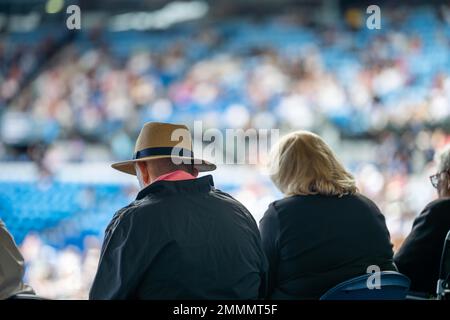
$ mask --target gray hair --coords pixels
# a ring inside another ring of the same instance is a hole
[[[438,155],[438,165],[439,171],[441,171],[450,170],[450,145],[447,145]]]

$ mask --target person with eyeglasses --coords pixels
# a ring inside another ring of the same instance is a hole
[[[429,203],[415,220],[413,224],[412,230],[394,257],[395,262],[400,272],[409,277],[411,281],[410,291],[425,293],[431,295],[435,294],[439,274],[440,262],[445,237],[450,228],[450,145],[440,155],[438,163],[438,172],[430,177],[431,184],[437,189],[438,199]]]

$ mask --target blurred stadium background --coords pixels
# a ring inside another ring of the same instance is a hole
[[[434,153],[450,141],[450,6],[443,1],[377,1],[381,8],[382,30],[366,29],[366,9],[370,2],[321,0],[313,1],[268,0],[175,2],[164,0],[124,1],[0,0],[0,215],[20,246],[27,262],[26,279],[40,295],[52,298],[84,299],[94,276],[104,229],[115,211],[132,200],[138,190],[135,179],[113,171],[108,165],[114,160],[127,159],[132,153],[135,139],[143,123],[149,121],[183,122],[191,126],[194,120],[202,120],[205,128],[280,128],[282,133],[297,129],[307,129],[319,133],[328,141],[355,176],[361,191],[374,200],[385,214],[394,245],[398,247],[408,233],[414,218],[436,194],[427,178],[434,171]],[[216,185],[241,200],[259,220],[269,203],[280,196],[258,167],[223,165],[214,173]],[[66,9],[72,3],[81,7],[81,30],[68,30]]]

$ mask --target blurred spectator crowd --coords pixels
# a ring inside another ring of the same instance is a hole
[[[258,19],[238,17],[182,24],[163,31],[130,31],[114,32],[106,29],[82,30],[43,65],[36,76],[24,89],[19,88],[24,78],[34,67],[45,47],[51,44],[48,37],[29,34],[25,45],[12,35],[1,36],[0,47],[0,161],[35,161],[50,177],[57,163],[125,159],[132,154],[135,139],[143,123],[148,121],[191,122],[202,119],[204,128],[279,128],[283,132],[298,129],[312,130],[321,134],[330,130],[338,137],[329,142],[355,175],[360,190],[378,204],[385,215],[396,247],[409,231],[413,219],[434,194],[426,176],[432,173],[435,152],[450,142],[450,18],[448,7],[412,7],[383,10],[382,30],[365,29],[364,15],[349,11],[331,25],[310,25],[298,14],[277,15]],[[22,233],[25,227],[14,227],[14,220],[30,208],[13,208],[16,198],[22,194],[21,187],[3,185],[0,196],[10,200],[10,217],[9,227],[19,237],[25,257],[30,262],[27,277],[38,293],[52,297],[85,298],[99,255],[99,230],[106,228],[107,218],[131,197],[124,197],[101,208],[103,221],[94,220],[97,208],[89,197],[96,189],[88,187],[78,192],[86,197],[75,221],[86,221],[69,227],[80,232],[86,240],[59,248],[48,245],[51,234],[68,228],[66,224],[53,220],[51,229],[44,225],[31,234]],[[265,210],[255,205],[261,197],[274,198],[273,188],[250,181],[235,181],[239,187],[229,190],[253,210]],[[103,196],[111,200],[122,191],[113,188]],[[360,157],[361,145],[367,148],[369,157]],[[82,231],[94,223],[98,226],[92,233]],[[77,212],[61,214],[61,222]]]

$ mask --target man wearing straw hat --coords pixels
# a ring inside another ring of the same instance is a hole
[[[263,296],[265,288],[266,260],[262,250],[257,225],[248,210],[231,196],[215,188],[211,174],[197,178],[199,172],[215,170],[215,164],[194,158],[190,133],[187,126],[152,122],[144,125],[137,140],[133,160],[112,164],[113,168],[129,174],[136,175],[142,188],[133,202],[116,213],[106,230],[99,266],[90,293],[90,299],[256,299]]]

